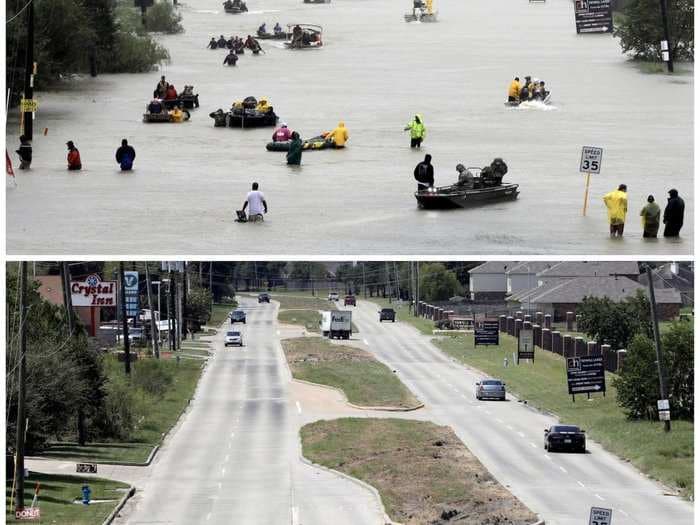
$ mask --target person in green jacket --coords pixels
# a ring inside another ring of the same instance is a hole
[[[642,219],[643,231],[643,238],[656,238],[660,223],[660,207],[655,202],[653,195],[648,195],[647,203],[641,211],[640,215]]]
[[[421,144],[425,137],[426,133],[426,128],[423,122],[422,116],[417,113],[414,117],[407,125],[404,129],[404,131],[410,131],[410,136],[411,140],[410,147],[413,148],[420,148]]]
[[[302,157],[303,143],[297,131],[292,133],[290,146],[286,157],[288,165],[300,165]]]

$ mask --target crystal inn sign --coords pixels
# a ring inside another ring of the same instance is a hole
[[[71,281],[71,287],[72,303],[74,307],[115,307],[117,304],[117,281],[102,281],[97,274],[91,274],[83,281]]]

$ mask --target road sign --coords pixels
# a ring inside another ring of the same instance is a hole
[[[77,463],[76,466],[76,472],[79,473],[97,473],[97,464],[95,463]]]
[[[499,324],[498,320],[484,320],[479,328],[475,328],[474,335],[475,346],[478,345],[499,345]]]
[[[611,525],[612,521],[612,509],[601,508],[597,507],[591,507],[589,525]]]
[[[518,354],[517,358],[518,364],[521,359],[529,359],[534,361],[534,344],[533,329],[523,329],[521,328],[519,332],[518,343]]]
[[[576,28],[577,33],[606,32],[613,32],[613,24],[611,0],[575,0],[574,4]]]
[[[570,357],[566,359],[567,372],[568,392],[571,395],[595,392],[606,392],[603,356],[582,356],[580,357]]]
[[[592,173],[599,174],[601,166],[603,150],[602,148],[587,146],[583,146],[582,149],[580,167],[580,172],[587,173]]]
[[[138,271],[125,271],[124,274],[125,302],[128,317],[133,317],[138,315],[139,311],[139,286]]]
[[[19,509],[15,511],[15,520],[32,520],[41,518],[41,513],[39,507],[31,507],[29,508]]]
[[[38,104],[36,100],[32,99],[21,99],[20,103],[20,107],[22,112],[36,112],[38,107]]]
[[[657,400],[657,407],[659,411],[666,410],[670,410],[670,406],[669,401],[668,399]]]

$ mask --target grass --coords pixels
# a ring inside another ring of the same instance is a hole
[[[31,472],[28,480],[26,480],[24,497],[25,507],[31,506],[35,484],[40,482],[40,492],[38,500],[41,511],[41,523],[49,523],[55,525],[100,525],[114,508],[125,493],[123,489],[130,487],[120,482],[97,478],[89,478],[88,483],[92,491],[91,499],[114,500],[109,502],[86,505],[72,503],[74,499],[82,497],[81,489],[85,479],[77,476],[55,475]],[[6,523],[15,522],[14,515],[10,512],[12,479],[6,479]]]
[[[271,298],[279,302],[280,304],[280,310],[286,310],[291,309],[298,310],[302,309],[313,310],[332,310],[337,309],[335,301],[330,301],[325,298],[328,296],[320,296],[314,297],[310,296],[291,296],[276,294],[271,294]]]
[[[173,382],[162,395],[153,395],[139,388],[134,388],[134,408],[137,412],[137,424],[127,443],[90,443],[83,447],[73,443],[53,443],[39,455],[51,458],[101,462],[134,463],[145,462],[153,447],[160,443],[162,436],[174,426],[193,395],[201,373],[202,361],[182,359],[179,364],[174,359],[160,360],[160,366],[165,367],[173,376]],[[110,357],[106,362],[109,376],[123,373],[122,364]],[[139,361],[135,361],[134,367],[139,367]]]
[[[509,391],[526,400],[531,405],[554,413],[565,423],[575,424],[585,429],[588,435],[609,451],[628,460],[639,469],[654,478],[679,489],[684,497],[689,498],[693,493],[694,425],[689,421],[674,421],[671,434],[665,434],[661,422],[629,421],[616,402],[616,391],[612,384],[613,374],[606,373],[606,398],[596,394],[589,402],[583,395],[577,396],[575,404],[568,394],[564,361],[562,357],[537,348],[534,362],[503,368],[503,359],[507,356],[510,362],[516,347],[514,338],[501,334],[499,347],[474,347],[472,335],[450,337],[434,341],[444,352],[466,364],[505,381]]]
[[[351,403],[363,406],[387,406],[407,408],[418,405],[418,401],[389,368],[379,362],[370,354],[360,349],[347,345],[334,344],[325,339],[317,337],[304,337],[281,341],[294,378],[334,387],[341,389]]]
[[[207,326],[218,327],[228,318],[228,314],[238,305],[230,304],[214,304],[212,308],[212,313],[209,321],[207,322]]]
[[[319,331],[319,325],[321,318],[321,314],[315,310],[297,309],[279,310],[278,317],[279,322],[286,324],[292,324],[304,326],[307,331],[318,333]]]
[[[198,356],[207,357],[211,355],[206,349],[194,348],[182,348],[181,353],[184,354],[194,355]]]
[[[395,521],[406,523],[446,523],[439,517],[444,509],[456,510],[454,521],[460,523],[507,523],[513,525],[524,525],[536,521],[536,516],[494,479],[457,437],[449,427],[441,427],[429,422],[398,419],[343,418],[329,421],[320,421],[305,425],[300,431],[303,455],[315,463],[337,470],[369,483],[379,491],[388,515]]]

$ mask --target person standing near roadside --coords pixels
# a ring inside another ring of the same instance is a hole
[[[627,211],[627,186],[624,184],[620,184],[617,190],[612,191],[605,195],[603,199],[607,208],[608,214],[608,219],[610,226],[610,237],[623,237],[624,227]]]
[[[684,212],[684,201],[678,194],[677,189],[672,189],[668,191],[669,195],[667,206],[664,211],[663,223],[665,224],[664,233],[663,232],[664,237],[678,237],[683,224]]]
[[[660,223],[660,207],[655,202],[653,195],[648,195],[647,203],[640,212],[640,216],[642,217],[643,233],[643,238],[656,238]]]
[[[248,207],[248,221],[251,222],[263,221],[263,214],[268,213],[268,207],[263,193],[259,190],[259,186],[257,182],[252,183],[252,190],[247,194],[246,199],[243,204],[242,211],[243,213]]]
[[[421,114],[416,114],[412,120],[408,123],[404,129],[404,131],[410,131],[410,148],[420,148],[421,144],[425,137],[426,133],[426,128],[423,121]]]
[[[117,161],[120,165],[122,171],[131,171],[135,157],[135,152],[134,148],[130,145],[128,145],[127,139],[122,139],[121,143],[121,147],[118,148],[115,155]]]
[[[20,158],[20,164],[19,169],[26,170],[24,169],[29,169],[32,161],[32,146],[30,142],[25,135],[21,135],[19,139],[20,139],[20,145],[18,150],[16,150]]]
[[[66,144],[68,148],[67,160],[68,166],[68,170],[81,170],[82,168],[81,159],[79,151],[74,145],[73,141],[68,141]]]

